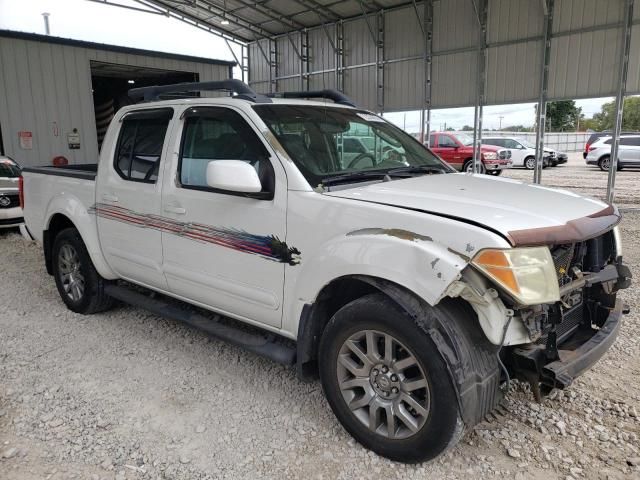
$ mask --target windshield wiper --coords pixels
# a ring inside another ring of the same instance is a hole
[[[424,165],[422,166],[410,166],[394,168],[387,171],[386,173],[391,176],[405,173],[409,174],[416,173],[447,173],[447,169],[439,166],[430,166]]]
[[[377,171],[363,171],[346,173],[328,177],[322,179],[321,184],[325,186],[345,182],[352,180],[380,179],[384,180],[385,182],[385,178],[389,176],[387,170],[381,170]]]

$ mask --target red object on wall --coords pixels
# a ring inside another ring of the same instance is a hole
[[[55,166],[64,166],[69,164],[69,162],[67,158],[63,156],[57,156],[53,158],[52,163]]]

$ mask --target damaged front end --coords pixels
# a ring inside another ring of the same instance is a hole
[[[565,388],[601,358],[614,342],[620,327],[621,315],[629,311],[616,297],[617,291],[629,287],[631,280],[631,271],[622,262],[621,252],[616,230],[611,230],[604,234],[586,241],[550,246],[559,286],[560,302],[513,309],[527,330],[533,343],[509,347],[504,352],[504,360],[512,374],[518,378],[529,382],[538,401],[554,388]]]

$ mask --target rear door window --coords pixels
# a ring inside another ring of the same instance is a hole
[[[153,183],[157,181],[162,151],[169,123],[173,113],[173,109],[159,109],[136,112],[127,115],[123,118],[114,161],[114,167],[119,176],[125,180],[149,183]]]

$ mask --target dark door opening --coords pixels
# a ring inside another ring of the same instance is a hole
[[[173,71],[119,64],[115,64],[92,61],[90,63],[94,108],[96,122],[98,145],[100,149],[109,124],[117,111],[124,106],[134,103],[127,95],[128,90],[132,88],[157,85],[163,85],[186,82],[195,82],[199,81],[199,75],[194,72]]]

